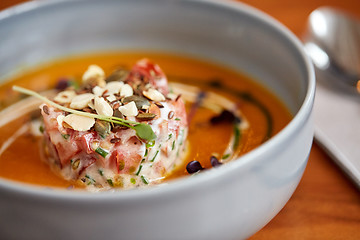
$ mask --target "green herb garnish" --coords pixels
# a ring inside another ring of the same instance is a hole
[[[148,154],[148,149],[146,149],[144,155],[145,158]]]
[[[69,134],[61,134],[64,139],[66,140],[71,136]]]
[[[82,116],[99,119],[105,121],[122,125],[130,128],[135,130],[138,137],[143,140],[150,142],[155,140],[156,136],[152,129],[148,124],[131,121],[116,117],[112,116],[99,115],[97,114],[80,111],[65,107],[56,103],[41,95],[31,90],[26,89],[18,86],[13,86],[13,90],[28,95],[35,97],[50,105],[63,111],[75,114]]]
[[[39,127],[39,131],[42,133],[44,133],[44,126],[40,125]]]
[[[105,158],[108,154],[109,152],[106,150],[100,147],[96,148],[95,152],[99,154],[103,157]]]
[[[101,176],[104,176],[103,171],[104,170],[100,169],[98,171]]]
[[[181,119],[179,118],[175,118],[176,121],[181,121]]]
[[[144,182],[142,183],[149,184],[149,182],[145,176],[141,175],[141,180]]]
[[[172,144],[172,150],[176,149],[175,148],[175,139]]]
[[[154,156],[150,161],[150,162],[154,162],[154,161],[157,156],[159,152],[159,150],[157,150]]]
[[[230,157],[230,154],[226,154],[222,156],[222,159],[226,159]]]
[[[78,82],[74,80],[69,80],[71,81],[68,81],[69,86],[73,87],[75,89],[79,89],[79,87],[80,87]]]
[[[96,182],[97,181],[88,175],[85,175],[85,177],[89,180],[88,185],[89,185]]]
[[[130,181],[133,185],[134,184],[136,183],[136,180],[133,178],[131,178]]]
[[[240,130],[236,124],[234,126],[234,136],[233,149],[234,151],[238,148],[240,140]]]
[[[112,179],[107,179],[108,184],[112,187],[114,186]]]
[[[148,141],[150,142],[146,143],[146,148],[149,148],[154,146],[155,145],[155,141],[154,140],[152,141]]]
[[[134,174],[138,176],[142,168],[142,165],[140,165],[138,171]]]

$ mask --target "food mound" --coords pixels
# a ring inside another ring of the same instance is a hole
[[[54,171],[58,173],[65,179],[80,182],[90,191],[107,190],[114,188],[120,188],[127,189],[159,183],[167,175],[181,162],[185,153],[185,141],[188,129],[185,108],[184,104],[180,96],[170,92],[166,77],[158,65],[152,63],[146,59],[142,59],[135,64],[129,72],[116,71],[106,78],[103,70],[98,65],[91,65],[82,76],[83,85],[77,90],[70,86],[58,93],[53,100],[57,104],[75,111],[65,111],[51,104],[46,103],[40,106],[44,122],[44,157]]]

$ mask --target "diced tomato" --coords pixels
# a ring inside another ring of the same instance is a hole
[[[158,65],[151,62],[147,59],[146,58],[138,61],[133,67],[131,71],[127,80],[128,83],[136,83],[137,80],[143,84],[147,84],[148,83],[155,87],[158,90],[163,94],[168,94],[169,92],[168,86],[167,79],[161,68]]]
[[[89,132],[85,134],[84,134],[78,137],[80,138],[75,140],[79,143],[79,147],[88,154],[94,153],[94,149],[92,148],[92,144],[95,139],[97,134],[94,132]]]

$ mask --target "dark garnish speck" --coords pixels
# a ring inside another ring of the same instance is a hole
[[[189,162],[186,167],[187,172],[190,174],[196,173],[197,172],[203,169],[203,168],[200,163],[201,162],[199,162],[195,160],[190,162]]]
[[[215,156],[211,156],[210,161],[212,166],[215,167],[222,165],[221,161],[220,163],[219,161]]]
[[[231,123],[235,121],[239,121],[240,123],[240,119],[237,117],[231,112],[227,110],[223,110],[220,114],[211,118],[210,121],[213,124],[217,124],[225,122]]]

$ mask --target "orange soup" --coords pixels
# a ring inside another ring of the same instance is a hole
[[[89,65],[96,64],[102,67],[108,74],[118,67],[129,68],[139,59],[145,57],[150,59],[161,67],[165,73],[170,83],[179,83],[191,86],[196,86],[204,92],[212,92],[234,102],[248,122],[248,128],[238,136],[238,146],[236,154],[240,156],[252,150],[277,133],[290,121],[291,115],[284,105],[270,92],[244,75],[226,68],[196,59],[165,54],[145,53],[135,53],[126,53],[97,54],[85,56],[68,58],[49,63],[15,77],[0,87],[0,108],[4,109],[23,97],[22,95],[11,90],[13,85],[18,85],[39,92],[54,88],[59,79],[64,78],[79,81],[82,74]],[[20,129],[33,118],[39,117],[39,110],[8,122],[0,127],[0,177],[17,181],[52,187],[59,187],[66,188],[77,184],[63,179],[52,171],[46,163],[41,160],[41,139],[30,134],[25,130],[19,133]],[[187,116],[191,119],[187,138],[188,146],[188,152],[182,164],[176,167],[172,173],[166,176],[165,180],[190,175],[186,169],[187,164],[192,161],[198,161],[204,169],[211,168],[211,157],[226,160],[226,156],[221,155],[229,145],[230,138],[234,133],[234,126],[225,120],[215,124],[210,121],[216,117],[213,111],[200,106],[194,107],[194,102],[186,102]]]

